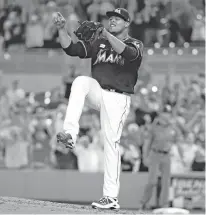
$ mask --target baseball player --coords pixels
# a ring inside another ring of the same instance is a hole
[[[143,161],[146,166],[148,166],[149,172],[148,178],[148,182],[144,190],[144,193],[141,202],[140,206],[140,210],[144,210],[146,207],[146,205],[152,197],[153,189],[157,184],[158,175],[160,170],[162,180],[161,181],[161,191],[159,203],[159,207],[168,207],[169,200],[168,199],[169,190],[170,182],[170,153],[171,145],[175,140],[177,130],[170,121],[170,116],[171,117],[169,113],[161,113],[154,121],[151,127],[149,141],[146,141],[143,146]]]
[[[139,68],[142,60],[143,50],[143,45],[141,41],[132,38],[128,35],[128,31],[130,23],[130,19],[128,11],[121,8],[106,13],[109,19],[109,29],[107,30],[99,23],[88,21],[82,22],[75,33],[79,39],[78,43],[73,43],[65,28],[65,20],[60,13],[54,14],[54,21],[59,31],[60,42],[63,49],[67,55],[74,56],[78,56],[81,58],[91,58],[92,77],[82,76],[77,77],[73,82],[69,101],[64,122],[63,132],[57,133],[57,142],[71,149],[75,148],[75,144],[79,130],[79,120],[83,110],[84,103],[95,109],[100,111],[101,130],[103,134],[104,148],[104,174],[103,197],[98,201],[92,203],[92,208],[111,209],[119,209],[118,196],[120,184],[120,153],[119,144],[123,126],[130,109],[131,96],[134,92],[134,87],[137,81]],[[94,33],[92,31],[96,29]]]

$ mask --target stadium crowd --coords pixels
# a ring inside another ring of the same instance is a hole
[[[0,84],[0,162],[2,168],[47,168],[70,169],[77,169],[83,172],[92,172],[103,171],[103,145],[101,141],[101,137],[99,117],[97,112],[86,107],[80,120],[80,133],[76,148],[74,151],[67,150],[56,145],[55,134],[62,129],[64,117],[69,95],[69,88],[47,92],[43,95],[42,99],[38,98],[32,93],[28,93],[19,87],[18,81],[14,81],[9,87],[3,87],[3,83]],[[165,75],[165,80],[162,86],[154,86],[152,80],[146,83],[140,81],[136,88],[136,92],[132,97],[132,104],[129,116],[124,127],[121,144],[122,171],[128,171],[135,172],[147,170],[142,157],[142,147],[149,136],[151,126],[154,120],[164,114],[167,119],[167,124],[171,127],[171,131],[174,138],[171,144],[171,170],[173,173],[205,170],[205,163],[204,158],[205,154],[205,96],[204,73],[191,78],[183,77],[179,82],[171,83],[170,74]]]
[[[71,35],[76,26],[76,20],[94,20],[102,22],[106,25],[105,12],[118,7],[127,8],[132,18],[131,31],[132,36],[143,41],[146,47],[157,43],[161,46],[168,46],[169,42],[174,42],[177,46],[204,39],[204,1],[174,0],[103,0],[63,0],[49,1],[43,0],[23,1],[25,5],[18,4],[18,0],[0,0],[0,44],[3,48],[5,58],[8,59],[10,45],[17,43],[23,43],[28,48],[42,47],[47,48],[59,48],[58,34],[51,21],[52,12],[59,10],[68,18],[68,31]],[[80,121],[80,132],[77,146],[74,151],[69,151],[56,145],[55,134],[62,129],[71,83],[66,83],[65,88],[46,92],[39,99],[33,92],[27,92],[19,87],[18,79],[9,86],[3,86],[0,73],[0,167],[5,168],[43,168],[76,169],[80,171],[103,171],[103,144],[101,140],[100,124],[97,112],[86,107]],[[185,76],[178,82],[171,82],[169,73],[165,75],[164,86],[155,86],[152,80],[146,83],[139,81],[135,93],[132,97],[132,104],[129,116],[126,122],[121,140],[122,162],[122,171],[130,171],[135,172],[148,170],[142,158],[142,147],[149,136],[151,126],[154,120],[162,115],[166,115],[168,125],[171,126],[171,131],[174,137],[171,148],[172,172],[205,171],[204,155],[205,147],[205,78],[203,73],[188,80]]]
[[[178,45],[182,45],[186,42],[199,41],[204,40],[204,25],[205,21],[204,4],[204,0],[197,0],[195,1],[189,0],[131,0],[56,0],[52,1],[44,0],[22,1],[14,0],[0,0],[0,44],[3,48],[4,52],[8,55],[9,45],[17,43],[21,43],[25,44],[26,48],[42,47],[47,48],[59,48],[60,46],[58,42],[58,33],[51,20],[52,13],[57,10],[62,12],[63,15],[68,18],[68,30],[71,35],[77,24],[73,21],[82,20],[93,20],[102,22],[106,26],[107,24],[105,15],[106,11],[121,7],[127,8],[130,14],[132,20],[130,33],[132,37],[139,39],[144,42],[145,46],[150,46],[157,42],[161,46],[168,46],[169,42],[173,42]]]

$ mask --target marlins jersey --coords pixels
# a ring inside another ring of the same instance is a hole
[[[134,87],[137,81],[138,77],[138,71],[141,64],[143,53],[143,46],[142,42],[133,38],[129,37],[123,41],[126,45],[134,48],[136,52],[134,58],[128,58],[126,53],[119,54],[116,52],[114,50],[107,39],[103,38],[96,40],[93,44],[87,43],[80,41],[75,44],[72,43],[68,48],[63,50],[69,55],[78,56],[81,58],[91,58],[92,70],[92,77],[97,80],[102,87],[103,88],[113,89],[117,90],[121,92],[125,92],[130,94],[134,94]]]

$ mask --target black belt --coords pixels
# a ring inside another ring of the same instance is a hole
[[[169,152],[170,151],[165,151],[156,149],[152,149],[154,152],[164,154],[168,154]]]
[[[129,93],[123,92],[123,91],[111,88],[110,87],[102,86],[102,89],[112,92],[114,92],[122,94],[129,95]]]

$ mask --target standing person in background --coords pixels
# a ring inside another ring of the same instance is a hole
[[[56,10],[57,12],[57,4],[53,1],[48,1],[45,8],[45,12],[42,16],[42,22],[44,29],[44,47],[47,48],[51,49],[54,48],[59,48],[59,43],[57,43],[58,33],[55,26],[52,21],[52,15]]]
[[[105,163],[104,180],[103,197],[98,201],[92,202],[92,207],[104,209],[119,209],[118,197],[120,184],[120,151],[119,147],[120,139],[124,123],[130,110],[131,94],[134,94],[134,87],[138,78],[138,72],[143,56],[143,45],[141,41],[129,37],[128,32],[130,23],[130,19],[128,11],[122,8],[117,9],[106,13],[109,18],[109,32],[100,23],[88,22],[84,22],[77,30],[76,36],[81,40],[74,44],[65,27],[65,19],[60,13],[54,14],[54,22],[59,30],[60,42],[65,52],[71,56],[78,56],[81,58],[92,58],[91,64],[92,70],[92,77],[80,76],[75,79],[73,83],[64,124],[64,131],[57,134],[57,140],[59,144],[63,144],[66,147],[73,149],[75,145],[79,131],[79,120],[82,113],[85,101],[92,108],[100,111],[101,126],[103,134],[104,146],[104,159]],[[87,24],[88,23],[99,27],[95,35],[89,37],[90,41],[87,41],[87,36],[82,40],[80,36],[89,31]],[[97,38],[93,40],[90,38]]]
[[[143,161],[146,166],[148,166],[149,172],[148,178],[148,182],[144,190],[144,193],[141,202],[140,206],[140,210],[146,209],[146,205],[152,197],[153,189],[157,184],[158,179],[159,171],[161,172],[161,191],[159,205],[161,207],[168,207],[168,202],[169,204],[168,197],[169,193],[170,177],[170,153],[171,143],[174,142],[174,138],[175,132],[171,125],[170,118],[171,116],[167,113],[161,113],[157,119],[155,119],[150,131],[151,135],[149,141],[145,142],[143,148]]]
[[[70,96],[71,91],[71,87],[73,82],[77,75],[76,74],[76,69],[75,65],[71,65],[67,75],[63,77],[63,82],[65,87],[64,98],[68,100]]]

